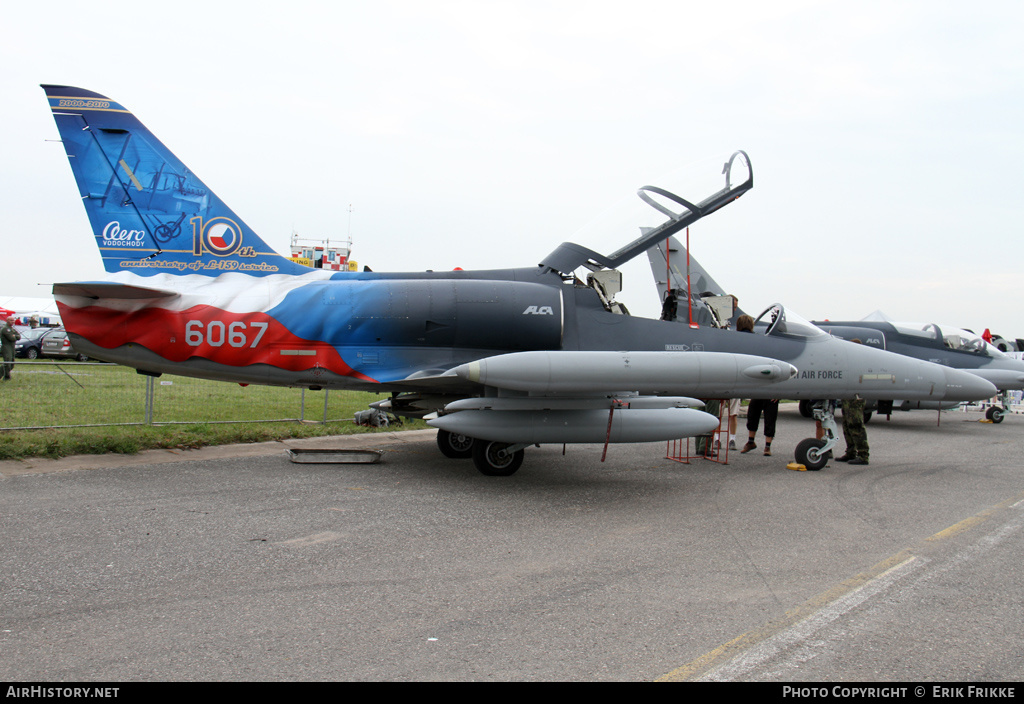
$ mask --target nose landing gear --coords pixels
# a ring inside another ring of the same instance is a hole
[[[824,438],[807,438],[798,443],[795,452],[795,460],[797,464],[803,465],[810,471],[817,471],[823,468],[831,456],[831,451],[838,441],[838,433],[834,418],[835,410],[835,401],[821,401],[815,403],[812,410],[813,416],[820,424],[824,434]]]

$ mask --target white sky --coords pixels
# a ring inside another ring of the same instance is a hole
[[[896,319],[948,323],[1024,338],[1024,231],[1024,108],[1024,2],[682,2],[520,1],[230,2],[179,0],[173,3],[5,2],[0,25],[0,81],[5,97],[0,197],[5,259],[0,294],[46,296],[39,284],[104,276],[62,147],[39,83],[75,85],[106,95],[131,110],[274,248],[286,253],[293,228],[303,236],[344,238],[351,226],[354,259],[379,271],[532,266],[604,210],[668,171],[710,155],[744,148],[754,167],[754,191],[691,228],[692,253],[754,314],[777,300],[810,319],[858,319],[880,308]],[[622,299],[635,313],[657,314],[658,302],[645,258],[628,270]],[[619,242],[578,242],[606,254],[635,235],[627,232]]]

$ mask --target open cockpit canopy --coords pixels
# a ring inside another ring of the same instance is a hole
[[[602,249],[616,246],[628,237],[636,238],[607,256],[593,250],[571,242],[565,242],[543,260],[540,266],[568,276],[582,266],[593,271],[616,268],[628,262],[654,245],[731,202],[753,187],[752,167],[746,152],[736,151],[724,156],[702,161],[678,171],[658,181],[657,185],[646,185],[639,188],[635,196],[607,211],[589,225],[576,232],[575,238]]]

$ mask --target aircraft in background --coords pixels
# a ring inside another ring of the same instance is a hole
[[[54,284],[53,291],[74,346],[88,356],[130,366],[149,376],[170,373],[239,383],[388,392],[391,398],[372,404],[378,412],[425,419],[439,429],[438,446],[449,457],[472,457],[479,471],[489,475],[511,475],[522,463],[524,449],[532,444],[645,442],[705,434],[718,426],[718,418],[699,410],[701,398],[813,398],[874,397],[895,388],[911,399],[979,399],[990,395],[991,385],[975,376],[834,339],[776,306],[762,336],[712,329],[695,330],[629,315],[614,298],[622,283],[617,268],[678,231],[737,199],[754,185],[749,157],[740,150],[715,163],[712,175],[689,200],[661,186],[643,186],[618,235],[640,232],[640,236],[608,256],[567,241],[533,267],[500,270],[402,273],[330,271],[306,268],[277,254],[123,106],[99,94],[73,87],[44,85],[45,91],[106,268],[107,280]]]
[[[902,324],[893,322],[877,311],[860,322],[812,321],[813,325],[840,339],[860,339],[863,345],[969,372],[989,381],[999,390],[1003,406],[988,409],[986,416],[994,422],[1001,422],[1008,408],[1007,391],[1024,389],[1024,361],[1009,357],[974,333],[961,329],[931,324]],[[727,325],[743,312],[737,307],[733,310],[731,297],[686,250],[674,237],[651,249],[648,254],[659,293],[664,299],[669,282],[672,288],[686,290],[685,266],[689,263],[691,288],[695,291],[691,296],[695,317],[704,324]],[[897,410],[954,408],[959,404],[951,399],[907,399],[891,398],[876,400],[876,411],[887,414]],[[801,414],[811,418],[813,401],[805,400],[800,403]],[[679,320],[685,317],[680,308]]]
[[[998,350],[1005,353],[1010,352],[1024,352],[1024,339],[1016,338],[1008,340],[997,334],[991,334],[991,344]]]
[[[974,373],[994,384],[999,391],[1001,406],[993,406],[986,410],[986,418],[998,424],[1009,411],[1008,390],[1024,390],[1024,361],[1010,357],[973,332],[945,325],[894,322],[879,310],[858,321],[820,321],[815,324],[836,337],[847,339],[859,338],[863,344]],[[930,406],[903,401],[895,406],[900,410]],[[895,408],[892,401],[879,403],[878,412],[889,413]]]

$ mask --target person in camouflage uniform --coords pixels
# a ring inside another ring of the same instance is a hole
[[[2,349],[3,363],[3,380],[10,380],[15,354],[15,343],[22,337],[14,326],[14,317],[8,317],[4,326],[0,331],[0,349]]]
[[[696,440],[697,455],[710,457],[714,455],[717,448],[714,446],[715,432],[706,435],[698,436]],[[705,401],[704,413],[705,412],[715,416],[719,416],[720,412],[720,400],[716,399],[701,399]]]
[[[839,462],[848,462],[852,465],[869,465],[869,449],[864,417],[865,400],[858,398],[842,401],[843,423],[843,431],[847,447],[845,455],[835,458]],[[851,342],[861,344],[859,339],[853,338]]]

